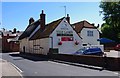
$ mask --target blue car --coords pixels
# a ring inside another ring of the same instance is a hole
[[[83,48],[81,49],[80,49],[76,52],[72,54],[79,55],[95,55],[102,56],[104,54],[100,48]]]

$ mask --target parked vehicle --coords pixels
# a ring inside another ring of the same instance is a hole
[[[120,44],[118,44],[115,46],[115,50],[120,51]]]
[[[76,52],[72,54],[79,55],[95,55],[102,56],[104,54],[100,48],[83,48],[81,49],[80,49]]]

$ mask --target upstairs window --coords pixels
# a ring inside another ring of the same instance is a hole
[[[87,31],[87,36],[92,37],[93,35],[93,31]]]

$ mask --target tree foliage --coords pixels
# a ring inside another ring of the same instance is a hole
[[[104,15],[103,19],[105,22],[106,23],[102,24],[102,26],[101,30],[103,34],[103,37],[106,37],[114,40],[118,42],[119,41],[120,43],[120,1],[118,2],[101,2],[100,5],[101,10],[102,9],[101,13]]]

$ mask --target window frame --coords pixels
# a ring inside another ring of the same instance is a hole
[[[94,35],[93,36],[93,31],[89,30],[87,32],[87,36],[89,37],[93,37]]]

